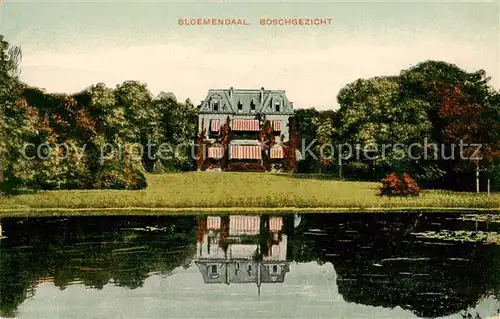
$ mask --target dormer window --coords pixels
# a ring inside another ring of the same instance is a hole
[[[243,109],[243,105],[241,101],[238,101],[237,108],[238,106],[238,110],[240,113]]]
[[[280,101],[275,101],[274,106],[275,106],[275,110],[276,112],[280,112]]]
[[[219,101],[214,101],[213,104],[213,109],[214,111],[218,111],[219,109]]]
[[[256,106],[254,100],[252,100],[250,104],[250,111],[254,112],[256,110]]]

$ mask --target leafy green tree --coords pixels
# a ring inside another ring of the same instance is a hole
[[[18,80],[16,76],[19,72],[19,64],[21,56],[20,49],[18,48],[8,51],[9,45],[0,34],[0,147],[0,192],[11,193],[17,188],[26,184],[33,174],[30,164],[23,159],[21,151],[25,142],[36,133],[35,124],[37,120],[35,111],[27,105],[26,101],[22,99],[21,94],[23,86]]]
[[[448,159],[460,141],[467,143],[483,143],[484,165],[491,166],[498,151],[498,101],[494,100],[494,94],[487,83],[489,79],[483,71],[469,73],[454,65],[439,61],[426,61],[402,72],[397,76],[361,79],[349,84],[340,91],[337,97],[340,107],[338,113],[337,138],[340,143],[359,144],[361,149],[361,158],[352,159],[346,163],[351,169],[351,174],[370,179],[378,179],[391,172],[407,172],[425,186],[450,188],[459,185],[470,186],[474,180],[472,173],[474,169],[471,161]],[[380,149],[384,145],[391,145],[384,154],[380,154]],[[374,148],[369,145],[378,145],[378,151],[364,152]],[[416,143],[421,146],[410,149],[409,146]],[[404,147],[396,147],[397,143]]]
[[[392,171],[407,171],[411,174],[422,177],[430,174],[435,170],[421,171],[421,161],[412,161],[406,152],[406,148],[413,143],[423,144],[425,139],[430,137],[431,123],[427,117],[428,104],[423,101],[406,99],[397,77],[382,77],[365,80],[361,79],[349,84],[340,91],[337,98],[340,105],[339,116],[342,120],[338,128],[339,143],[348,143],[352,147],[353,158],[347,163],[351,168],[353,174],[359,174],[371,179],[379,179]],[[423,150],[419,149],[414,158],[422,155]],[[405,147],[396,147],[398,143]]]
[[[178,102],[174,94],[161,92],[154,100],[153,103],[158,113],[158,130],[159,134],[155,141],[156,147],[151,147],[153,156],[157,154],[159,145],[166,142],[170,147],[163,149],[157,158],[155,164],[160,164],[156,170],[164,169],[173,171],[191,169],[195,168],[191,156],[191,147],[193,142],[196,138],[197,122],[197,110],[188,98],[184,103]],[[154,167],[145,167],[150,171]]]

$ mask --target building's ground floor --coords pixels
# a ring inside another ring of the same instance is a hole
[[[205,158],[205,166],[207,170],[228,170],[232,171],[243,170],[264,171],[268,170],[273,171],[282,171],[285,155],[284,147],[280,145],[273,146],[269,148],[264,147],[257,141],[237,141],[231,143],[225,147],[218,143],[210,144],[206,144],[204,152]]]
[[[288,139],[288,131],[286,128],[288,118],[282,117],[259,119],[252,117],[226,118],[218,118],[211,115],[210,117],[206,116],[201,123],[202,132],[204,136],[201,155],[204,161],[203,170],[222,170],[245,171],[278,171],[283,170],[283,163],[286,156],[285,146]]]

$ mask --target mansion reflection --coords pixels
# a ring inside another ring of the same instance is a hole
[[[284,231],[284,217],[280,216],[254,215],[250,216],[242,215],[231,215],[229,216],[206,216],[197,218],[197,245],[195,262],[199,269],[205,283],[209,284],[214,283],[255,283],[259,289],[262,283],[280,283],[284,282],[286,274],[289,270],[289,263],[287,257],[288,236]]]

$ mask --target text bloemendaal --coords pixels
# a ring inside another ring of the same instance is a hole
[[[190,19],[186,18],[178,19],[178,24],[185,26],[239,26],[250,25],[249,19],[243,18],[192,18]]]
[[[316,26],[331,25],[332,21],[332,18],[297,17],[293,18],[286,18],[283,17],[279,18],[262,18],[258,20],[258,24],[262,26]],[[178,18],[178,25],[185,26],[248,26],[252,24],[250,19],[246,18],[208,18],[197,17],[193,18]]]

